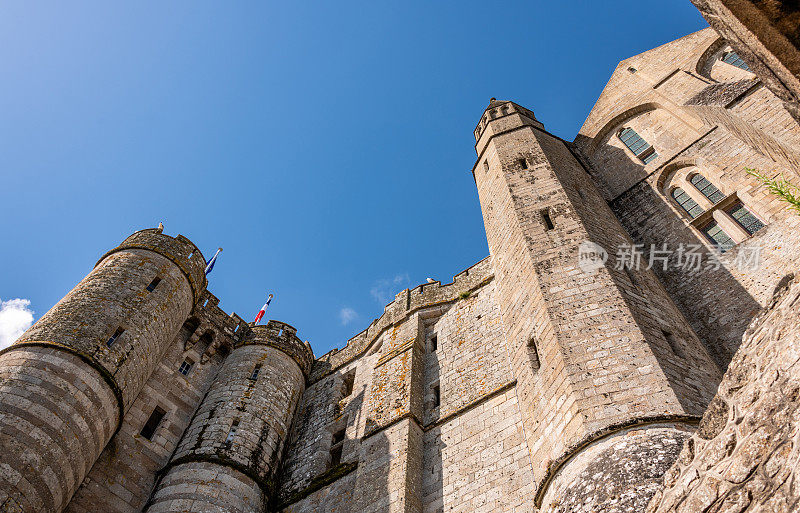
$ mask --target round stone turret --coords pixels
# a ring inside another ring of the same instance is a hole
[[[12,510],[28,512],[58,512],[63,509],[119,425],[127,407],[133,402],[192,309],[206,283],[202,271],[203,257],[194,245],[182,236],[174,238],[155,230],[144,230],[134,234],[104,256],[84,279],[13,344],[0,354],[0,442],[3,449],[3,467],[0,471],[0,504],[13,505]]]
[[[164,477],[153,496],[147,511],[151,513],[174,511],[191,500],[192,507],[180,511],[207,511],[222,506],[232,511],[261,512],[272,488],[272,478],[283,448],[313,360],[313,354],[309,346],[297,339],[295,327],[275,321],[269,321],[267,325],[251,327],[240,343],[226,359],[210,389],[181,440]],[[191,497],[186,496],[187,485],[191,485]],[[179,488],[171,484],[183,483]]]

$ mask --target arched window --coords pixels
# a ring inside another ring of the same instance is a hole
[[[704,209],[697,204],[684,190],[679,187],[677,187],[672,190],[672,196],[681,208],[693,219],[703,213]]]
[[[733,206],[728,209],[727,213],[751,235],[765,226],[761,221],[757,218],[740,202],[736,202]]]
[[[713,221],[704,227],[703,226],[702,231],[711,242],[718,247],[719,251],[723,253],[735,245],[734,241],[720,228],[716,221]]]
[[[723,54],[722,61],[747,71],[751,71],[749,67],[741,58],[738,54],[732,51],[728,51]]]
[[[634,153],[639,159],[646,164],[658,157],[658,156],[653,147],[642,138],[637,132],[630,128],[625,128],[620,131],[618,136],[628,149]]]
[[[699,174],[695,174],[690,178],[690,182],[707,198],[713,203],[717,203],[725,197],[721,191],[703,176]]]

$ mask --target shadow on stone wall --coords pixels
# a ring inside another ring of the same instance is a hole
[[[675,250],[682,244],[686,247],[700,247],[702,264],[700,269],[688,268],[674,252],[665,272],[658,263],[653,270],[673,300],[705,346],[723,373],[741,343],[741,338],[751,320],[761,308],[759,302],[726,267],[733,265],[739,247],[733,248],[721,256],[722,265],[717,267],[713,262],[717,261],[716,255],[706,246],[707,240],[688,225],[670,206],[666,197],[654,190],[649,181],[645,178],[607,203],[635,243],[644,245],[642,262],[648,262],[651,244],[659,247],[666,242],[669,249]],[[765,270],[753,271],[764,274],[763,279],[753,279],[760,287],[773,288],[783,275]],[[621,149],[612,147],[606,152],[616,152],[615,159],[630,161],[630,157]],[[760,236],[771,228],[766,227],[745,242],[749,245],[757,243]],[[599,173],[589,165],[590,172],[597,180],[602,180]],[[661,173],[663,165],[654,172]],[[587,138],[580,135],[576,141]],[[582,147],[586,142],[577,142]]]

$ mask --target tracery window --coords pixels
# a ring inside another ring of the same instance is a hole
[[[765,226],[758,218],[754,215],[740,202],[737,202],[727,210],[728,214],[751,235],[753,234]]]
[[[682,188],[677,187],[672,190],[672,197],[685,212],[693,219],[703,213],[704,209],[697,204]]]
[[[735,242],[725,233],[715,220],[703,227],[702,231],[715,246],[723,253],[734,246],[735,246]]]
[[[658,157],[658,155],[650,144],[645,141],[635,130],[626,127],[620,131],[618,136],[628,149],[634,153],[640,160],[646,164]]]
[[[732,51],[730,51],[723,54],[722,61],[747,71],[751,71],[749,67],[741,58],[738,54]]]
[[[690,182],[707,198],[713,203],[716,203],[725,198],[725,196],[719,189],[703,176],[698,173],[693,175],[690,179]]]

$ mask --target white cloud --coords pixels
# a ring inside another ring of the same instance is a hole
[[[346,325],[358,318],[357,312],[353,309],[349,307],[344,307],[340,309],[339,315],[342,325]]]
[[[29,308],[31,300],[18,298],[5,301],[0,300],[0,350],[10,345],[32,325],[33,321],[33,311]]]
[[[377,279],[370,290],[370,295],[379,303],[383,305],[394,299],[395,294],[404,288],[405,288],[410,280],[408,273],[400,273],[391,278]]]

